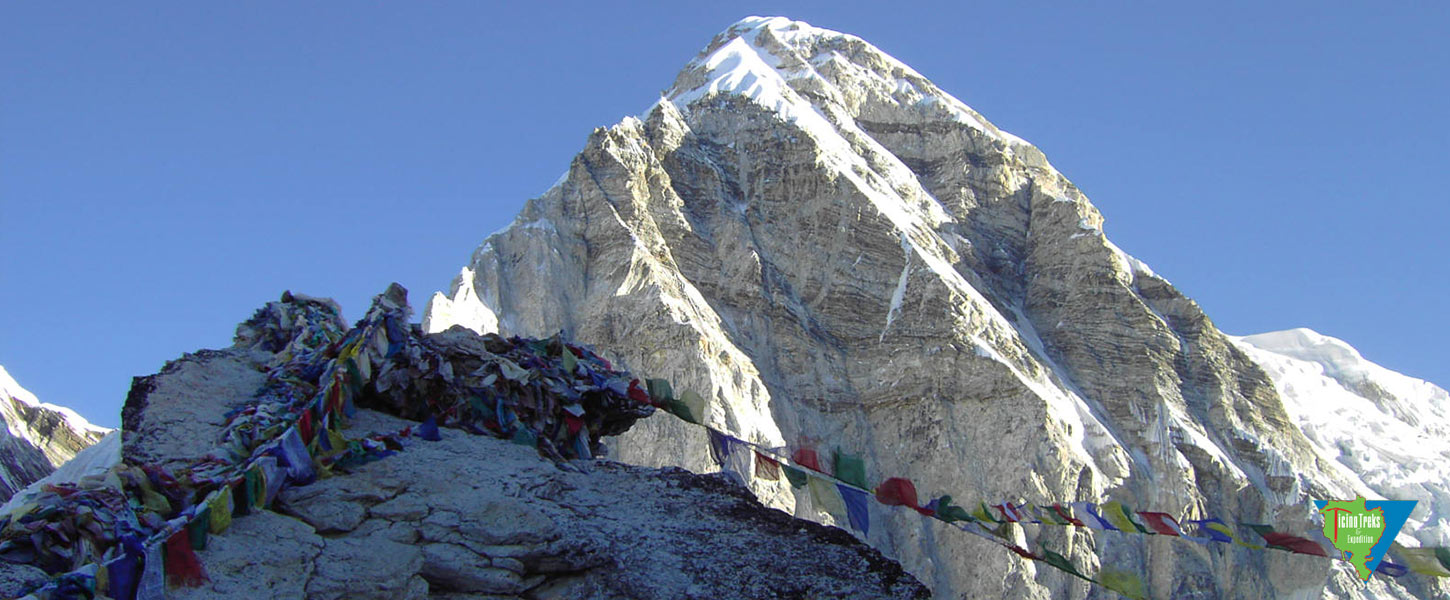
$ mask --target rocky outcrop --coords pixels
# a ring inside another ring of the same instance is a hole
[[[225,533],[213,536],[199,556],[210,580],[200,588],[171,588],[168,597],[181,599],[260,598],[358,599],[791,598],[926,598],[929,591],[895,562],[841,530],[801,520],[760,504],[748,490],[724,477],[598,461],[549,462],[533,448],[455,429],[444,429],[441,442],[413,441],[399,454],[346,469],[309,485],[285,489],[272,510],[237,517]],[[253,398],[276,348],[242,333],[232,348],[196,352],[168,364],[159,374],[136,379],[126,405],[125,460],[173,465],[214,453],[225,428],[225,413]],[[399,430],[419,423],[364,409],[349,421],[348,437]],[[486,342],[461,329],[432,339],[457,354]]]
[[[0,430],[0,502],[7,500],[26,486],[48,475],[82,450],[98,442],[110,430],[91,425],[72,410],[42,402],[22,387],[0,366],[0,417],[4,422],[4,428]]]
[[[715,37],[646,116],[594,131],[559,183],[526,205],[511,226],[485,239],[451,287],[431,300],[424,328],[438,332],[452,325],[535,337],[565,331],[648,377],[663,377],[708,396],[707,422],[760,445],[832,445],[867,458],[870,479],[903,474],[930,492],[1046,503],[1113,499],[1182,516],[1227,515],[1305,532],[1316,529],[1308,498],[1344,494],[1356,487],[1299,432],[1263,369],[1226,338],[1192,300],[1106,239],[1099,211],[1031,145],[1000,130],[916,72],[858,38],[783,19],[748,18]],[[1023,535],[1067,552],[1078,564],[1124,566],[1142,575],[1155,597],[1396,597],[1414,593],[1389,582],[1357,587],[1326,561],[1133,537],[1029,527]],[[896,515],[869,537],[944,597],[1083,598],[1093,591],[1081,581],[1043,570],[964,536],[937,535],[932,524]],[[715,469],[699,430],[652,419],[621,438],[614,455],[629,463]],[[753,490],[770,504],[822,519],[775,483],[755,481]]]
[[[451,431],[438,443],[420,442],[396,456],[364,466],[353,473],[285,492],[278,512],[244,518],[200,554],[212,580],[209,586],[172,593],[179,599],[228,598],[375,598],[379,599],[466,598],[921,598],[927,591],[894,563],[840,530],[798,520],[760,505],[741,487],[720,477],[594,461],[581,472],[560,470],[529,449],[498,440]],[[396,430],[408,422],[365,410],[353,426],[358,432]]]

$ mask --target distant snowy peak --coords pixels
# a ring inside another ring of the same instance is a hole
[[[1450,393],[1432,383],[1395,372],[1370,361],[1344,341],[1303,328],[1233,338],[1236,343],[1268,372],[1285,404],[1286,409],[1321,454],[1356,475],[1375,497],[1421,501],[1405,531],[1426,544],[1450,545],[1450,488],[1445,487],[1450,475]]]
[[[0,432],[0,499],[6,499],[32,482],[44,477],[71,459],[83,449],[96,443],[111,430],[93,425],[68,408],[40,402],[36,396],[18,384],[4,368],[0,365],[0,419],[4,420],[5,429]]]
[[[822,121],[839,121],[842,117],[857,118],[883,104],[912,109],[926,116],[963,123],[990,137],[1015,146],[1029,146],[1024,140],[1002,131],[958,99],[945,92],[910,67],[858,37],[781,17],[746,17],[719,34],[696,59],[687,64],[666,97],[682,110],[688,110],[690,105],[717,94],[736,94],[750,99],[810,131],[823,125]]]

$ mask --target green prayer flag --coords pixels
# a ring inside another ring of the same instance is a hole
[[[1079,572],[1067,557],[1050,550],[1044,549],[1042,551],[1043,556],[1042,561],[1062,571],[1087,581],[1092,582],[1093,580]]]
[[[1109,568],[1102,568],[1097,575],[1097,583],[1106,588],[1116,592],[1121,595],[1136,600],[1142,600],[1146,598],[1146,594],[1143,583],[1137,575],[1127,571]]]
[[[835,477],[846,483],[863,489],[867,488],[864,461],[858,456],[849,454],[837,449],[834,459]]]
[[[577,358],[571,350],[566,346],[562,346],[561,361],[562,365],[566,373],[570,374],[574,374],[577,366]]]
[[[702,424],[705,404],[704,398],[692,390],[684,390],[679,398],[669,402],[670,412],[684,420],[696,424]]]
[[[537,447],[537,437],[530,428],[521,426],[515,432],[511,439],[512,443],[532,447]]]
[[[201,551],[205,549],[207,545],[207,538],[210,525],[210,507],[204,507],[196,513],[191,521],[186,525],[186,529],[190,544],[193,550]]]
[[[1434,549],[1435,555],[1441,564],[1448,570],[1450,570],[1450,548],[1438,547]]]
[[[668,380],[662,379],[646,379],[646,386],[648,394],[658,403],[662,402],[667,403],[674,399],[673,390]]]
[[[791,465],[783,464],[781,466],[784,473],[792,488],[797,489],[807,486],[808,477],[807,473],[803,470]]]
[[[951,505],[952,499],[950,495],[944,495],[940,499],[936,508],[935,515],[938,519],[949,523],[959,521],[967,521],[969,522],[977,520],[963,507]]]

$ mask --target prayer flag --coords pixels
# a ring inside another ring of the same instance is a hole
[[[816,451],[808,447],[800,447],[792,455],[792,461],[798,466],[819,472],[823,472]]]
[[[1269,547],[1296,553],[1328,557],[1329,555],[1320,544],[1311,540],[1287,534],[1276,532],[1266,525],[1254,524],[1244,524],[1263,538]]]
[[[198,560],[186,530],[181,530],[172,535],[164,544],[165,552],[165,558],[164,569],[167,582],[173,587],[196,587],[206,580],[205,574]]]
[[[876,497],[879,502],[888,506],[904,506],[917,507],[918,501],[917,492],[912,482],[905,478],[893,477],[887,479],[878,486],[875,491]]]
[[[1136,574],[1123,570],[1105,567],[1097,572],[1097,582],[1104,587],[1134,600],[1142,600],[1146,598],[1145,586],[1142,581]]]
[[[780,480],[781,474],[781,466],[778,461],[758,451],[755,451],[755,463],[754,468],[755,476],[761,479],[772,481]]]
[[[1150,534],[1154,533],[1132,518],[1132,511],[1126,508],[1120,501],[1111,501],[1101,505],[1102,515],[1119,530],[1131,532],[1135,530],[1141,533]]]
[[[1409,574],[1410,570],[1407,566],[1392,563],[1386,559],[1382,559],[1376,567],[1375,572],[1392,577],[1400,577]]]
[[[1182,531],[1176,521],[1172,516],[1165,513],[1144,511],[1136,513],[1145,520],[1143,521],[1158,534],[1176,536],[1182,536]]]
[[[1044,549],[1043,554],[1042,561],[1056,568],[1069,574],[1090,582],[1094,581],[1084,575],[1076,569],[1069,559],[1062,555],[1050,550]]]
[[[934,501],[935,507],[934,516],[943,521],[950,523],[958,521],[975,521],[974,517],[966,511],[963,507],[952,505],[952,499],[950,495],[945,495]]]
[[[428,441],[441,441],[441,436],[436,418],[430,414],[420,425],[418,429],[420,439]]]
[[[729,443],[725,435],[712,428],[707,428],[707,433],[709,441],[709,448],[712,459],[718,464],[725,465],[730,453]]]
[[[837,449],[835,453],[834,475],[838,479],[851,485],[864,489],[869,488],[866,481],[864,461],[858,456],[849,454]]]
[[[813,503],[817,510],[823,511],[829,514],[838,522],[847,520],[846,508],[837,486],[822,477],[813,476],[809,478],[808,485]]]
[[[1085,527],[1084,521],[1074,518],[1070,510],[1061,504],[1054,503],[1052,507],[1054,514],[1065,523],[1077,527]]]
[[[1409,548],[1393,542],[1392,547],[1393,553],[1412,571],[1419,574],[1441,577],[1450,577],[1450,568],[1440,562],[1436,555],[1435,548]]]
[[[865,535],[869,533],[869,512],[867,500],[869,496],[863,491],[844,484],[837,484],[837,488],[843,499],[851,526]]]
[[[786,464],[782,464],[781,466],[785,476],[792,488],[797,489],[805,487],[808,481],[808,475],[805,471],[794,466]]]
[[[1195,524],[1199,526],[1201,532],[1205,534],[1209,540],[1222,543],[1233,543],[1235,540],[1232,529],[1224,522],[1216,518],[1206,519],[1189,521],[1189,523]]]
[[[203,505],[193,516],[191,520],[184,526],[190,545],[193,550],[204,550],[207,545],[207,540],[210,523],[210,509]]]
[[[229,528],[234,510],[233,499],[229,489],[223,488],[222,492],[214,494],[208,506],[210,517],[209,527],[210,533],[219,534]]]

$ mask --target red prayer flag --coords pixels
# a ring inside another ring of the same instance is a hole
[[[755,451],[755,475],[759,478],[774,481],[779,479],[781,475],[780,465],[778,461],[758,451]]]
[[[628,390],[628,397],[633,400],[641,404],[652,405],[653,403],[648,393],[644,390],[640,388],[638,379],[633,379],[630,384]]]
[[[820,465],[818,456],[815,450],[811,448],[803,448],[796,449],[792,456],[792,461],[798,466],[811,469],[815,471],[824,473]]]
[[[304,444],[310,444],[313,438],[314,431],[313,424],[312,414],[310,409],[304,409],[297,423],[298,432],[300,435]]]
[[[164,567],[168,582],[173,587],[195,587],[201,585],[207,578],[191,544],[187,530],[183,528],[171,536],[164,544]]]
[[[1177,524],[1175,518],[1165,513],[1153,512],[1138,512],[1138,514],[1143,517],[1147,525],[1159,534],[1166,535],[1179,536],[1183,533],[1181,529]]]
[[[1073,517],[1072,513],[1065,507],[1058,503],[1054,503],[1052,508],[1056,515],[1076,527],[1085,527],[1084,523],[1080,520]]]
[[[1260,534],[1270,546],[1279,547],[1292,552],[1327,557],[1329,556],[1320,544],[1308,539],[1272,531]]]
[[[917,492],[912,482],[906,478],[892,477],[884,481],[876,488],[875,493],[877,500],[884,505],[893,506],[907,506],[913,508],[918,508],[918,499]]]

